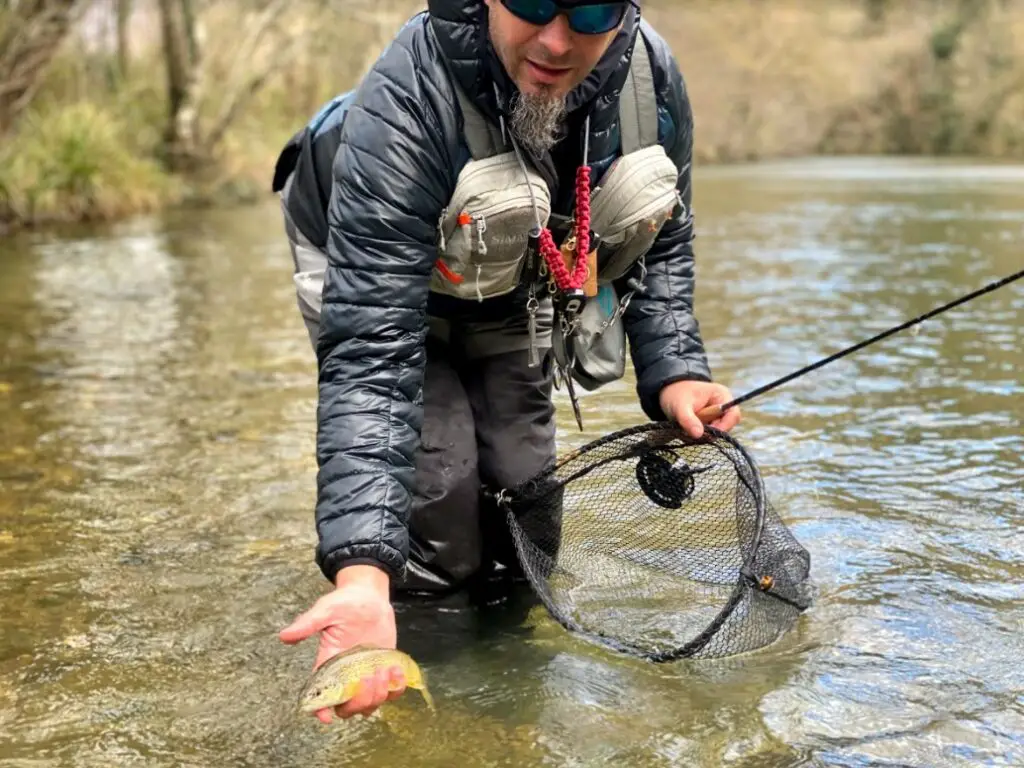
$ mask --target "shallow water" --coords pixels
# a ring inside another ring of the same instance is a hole
[[[535,609],[513,603],[484,610],[403,608],[399,638],[425,667],[440,711],[431,719],[415,692],[386,709],[380,718],[326,727],[291,711],[316,649],[283,647],[275,633],[325,589],[313,562],[315,368],[291,290],[290,261],[274,203],[251,210],[177,213],[106,228],[81,228],[4,240],[0,251],[0,766],[390,766],[867,766],[1024,765],[1024,332],[1024,282],[1001,289],[749,402],[736,435],[760,463],[773,506],[811,554],[817,601],[785,639],[771,649],[727,661],[655,665],[624,659],[569,637]],[[924,161],[828,160],[702,170],[697,179],[699,282],[697,308],[716,376],[739,394],[1024,267],[1024,168]],[[629,381],[583,398],[584,434],[560,395],[560,450],[643,420]]]

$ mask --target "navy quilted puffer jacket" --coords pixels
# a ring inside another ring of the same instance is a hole
[[[319,182],[295,193],[294,207],[306,209],[307,235],[329,254],[317,351],[319,364],[317,562],[329,580],[344,565],[373,562],[401,579],[408,553],[407,523],[413,498],[414,464],[422,422],[422,386],[427,315],[470,318],[496,312],[521,311],[522,294],[482,305],[434,295],[427,289],[436,256],[435,226],[454,189],[458,173],[469,157],[461,131],[461,115],[445,63],[483,113],[496,120],[494,85],[506,96],[514,90],[488,43],[487,10],[482,0],[430,0],[429,9],[406,25],[344,105],[344,120],[303,139],[308,150],[300,163],[319,165]],[[647,260],[646,295],[636,295],[624,317],[643,411],[652,419],[662,418],[657,396],[664,384],[685,379],[710,381],[710,372],[692,307],[694,263],[691,194],[692,113],[681,76],[665,41],[632,13],[595,71],[570,95],[569,135],[550,156],[531,158],[550,185],[556,213],[570,214],[574,176],[583,147],[582,124],[587,113],[591,117],[590,157],[595,183],[619,153],[617,94],[624,83],[634,43],[648,45],[658,95],[661,140],[680,171],[679,186],[686,208],[684,220],[668,222]]]

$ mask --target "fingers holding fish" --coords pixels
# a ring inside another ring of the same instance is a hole
[[[361,679],[352,698],[333,708],[334,714],[341,719],[347,719],[357,715],[369,716],[384,703],[395,699],[402,695],[406,688],[404,675],[400,667],[393,667],[389,669],[379,669],[372,675]],[[317,718],[326,723],[331,722],[332,717],[330,708],[317,711]]]
[[[390,701],[395,699],[402,695],[406,688],[406,682],[404,673],[400,667],[392,667],[390,673],[388,691],[386,699]]]
[[[372,675],[362,678],[355,694],[347,701],[336,707],[335,711],[339,717],[344,719],[357,715],[369,715],[387,699],[388,684],[387,669],[377,669]]]
[[[338,653],[319,666],[307,682],[300,696],[299,707],[302,712],[315,713],[321,722],[329,723],[333,715],[345,720],[357,714],[368,715],[386,702],[397,698],[409,687],[420,690],[429,709],[434,710],[432,697],[427,689],[424,674],[409,656],[392,648],[363,645],[357,645]]]

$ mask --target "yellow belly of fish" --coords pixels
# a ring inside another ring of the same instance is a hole
[[[338,689],[337,695],[325,697],[315,707],[307,705],[303,711],[312,712],[321,709],[339,706],[353,699],[360,691],[363,684],[361,678],[346,683]],[[434,702],[426,687],[415,684],[407,684],[406,688],[413,688],[419,690],[430,710],[435,711]],[[389,681],[389,693],[398,690],[399,686],[393,682]]]

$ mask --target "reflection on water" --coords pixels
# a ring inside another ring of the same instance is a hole
[[[291,292],[290,264],[273,203],[262,209],[175,214],[106,228],[13,238],[0,245],[0,600],[0,765],[421,765],[425,766],[1024,765],[1024,677],[1020,663],[1024,622],[1024,392],[1023,285],[1004,288],[750,402],[737,436],[760,463],[773,506],[811,553],[818,600],[792,633],[768,650],[728,660],[655,666],[618,657],[568,636],[526,597],[476,612],[458,604],[401,606],[400,638],[426,669],[440,712],[434,717],[411,695],[371,719],[327,728],[292,713],[315,648],[281,646],[275,632],[325,589],[312,560],[316,370]],[[699,312],[716,375],[739,394],[1024,267],[1024,168],[922,162],[815,161],[705,170],[697,181]],[[629,380],[583,397],[584,434],[559,395],[562,450],[643,419]]]

